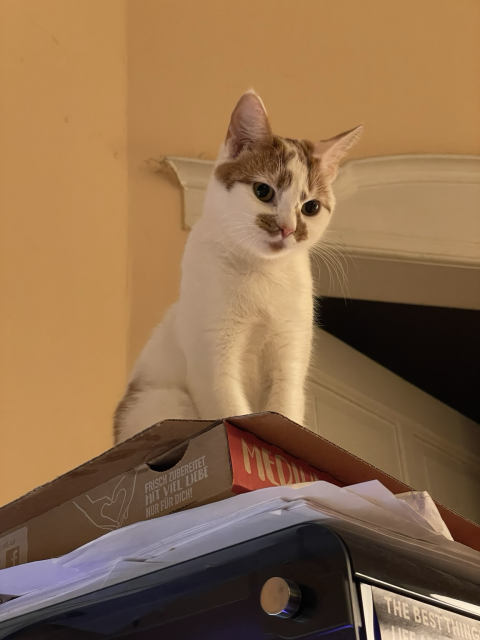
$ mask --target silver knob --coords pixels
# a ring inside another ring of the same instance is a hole
[[[269,615],[286,618],[291,618],[298,612],[301,602],[301,592],[298,586],[294,582],[278,577],[273,577],[266,581],[261,590],[260,601],[263,610]]]

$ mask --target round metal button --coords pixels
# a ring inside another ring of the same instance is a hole
[[[263,610],[269,615],[287,618],[291,618],[298,612],[301,602],[301,592],[298,586],[294,582],[278,577],[273,577],[266,581],[261,590],[260,601]]]

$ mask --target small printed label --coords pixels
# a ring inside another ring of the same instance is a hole
[[[373,587],[372,589],[375,607],[382,640],[480,640],[480,621],[445,610],[410,598]]]
[[[27,542],[27,527],[23,527],[1,538],[0,539],[0,569],[2,569],[18,565],[27,562],[28,543]]]
[[[160,516],[164,512],[169,512],[180,508],[193,500],[193,490],[195,485],[208,477],[208,467],[205,462],[205,456],[202,456],[190,462],[174,468],[166,472],[161,474],[155,479],[145,483],[145,493],[146,519]]]

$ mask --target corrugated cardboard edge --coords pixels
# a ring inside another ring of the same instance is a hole
[[[228,422],[255,435],[259,438],[282,449],[289,454],[304,460],[312,466],[316,466],[348,485],[377,479],[394,494],[412,490],[411,487],[308,429],[297,424],[282,415],[271,412],[228,418]],[[441,515],[454,539],[460,543],[480,551],[480,525],[462,516],[439,502],[435,501]],[[295,428],[295,438],[290,437],[292,428]]]

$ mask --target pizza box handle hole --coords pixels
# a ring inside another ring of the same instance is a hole
[[[147,463],[151,470],[159,472],[164,472],[169,470],[179,463],[184,456],[189,446],[189,441],[180,444],[164,453],[159,457]]]

